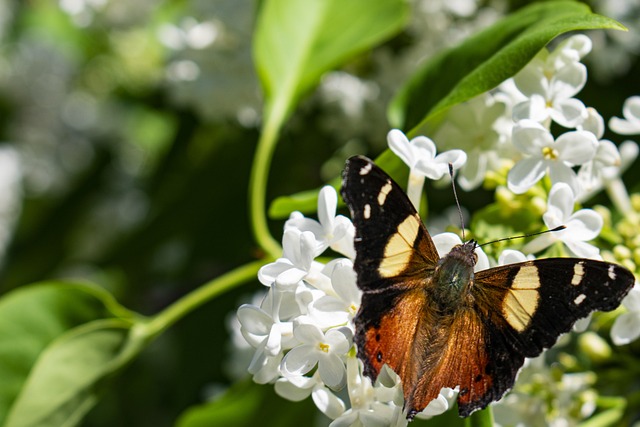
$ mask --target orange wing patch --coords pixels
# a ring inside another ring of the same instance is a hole
[[[403,293],[392,308],[383,314],[378,321],[366,322],[363,318],[358,318],[358,322],[364,322],[356,325],[357,334],[356,340],[359,351],[363,352],[359,356],[366,360],[365,367],[365,374],[375,380],[384,364],[389,365],[402,379],[403,384],[416,384],[420,368],[420,359],[424,353],[419,344],[424,342],[422,329],[424,324],[425,294],[422,289],[413,289]],[[387,300],[388,305],[392,302]]]
[[[430,337],[431,345],[421,368],[421,376],[414,389],[405,390],[405,407],[409,412],[410,416],[424,409],[431,401],[437,397],[443,387],[455,388],[459,386],[459,395],[458,400],[460,409],[481,400],[490,393],[493,383],[493,379],[488,368],[491,361],[490,357],[485,348],[486,337],[484,328],[476,313],[469,309],[463,309],[453,317],[450,325],[439,325],[438,329],[433,331]]]

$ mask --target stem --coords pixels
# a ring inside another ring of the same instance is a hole
[[[155,316],[146,324],[145,333],[148,337],[151,340],[167,329],[187,314],[217,296],[235,287],[256,277],[258,270],[266,263],[271,262],[271,259],[263,259],[243,265],[222,275],[206,283],[180,299]]]
[[[465,427],[493,427],[494,423],[492,410],[490,406],[482,410],[474,412],[469,418],[465,419]]]
[[[286,109],[283,102],[278,102],[271,108],[266,108],[266,120],[256,150],[250,178],[249,191],[249,203],[252,229],[257,243],[270,257],[275,258],[281,255],[282,250],[279,244],[270,234],[267,222],[266,212],[266,191],[269,171],[278,136],[279,130],[286,114]]]
[[[420,212],[420,204],[425,178],[424,176],[416,173],[410,172],[408,181],[407,190],[407,194],[410,200],[414,206],[417,212]]]

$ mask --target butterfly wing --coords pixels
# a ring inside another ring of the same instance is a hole
[[[457,384],[460,388],[458,402],[460,416],[467,416],[474,411],[485,407],[493,401],[498,400],[513,386],[519,368],[523,365],[525,357],[535,357],[555,343],[560,334],[568,332],[577,320],[596,310],[607,311],[615,309],[634,284],[634,277],[629,271],[619,265],[586,259],[551,258],[503,266],[477,272],[471,289],[472,297],[471,310],[462,310],[450,330],[450,338],[438,364],[431,368],[436,378],[430,381],[436,384]],[[460,361],[467,361],[462,367]]]
[[[350,210],[356,231],[354,242],[356,251],[355,267],[358,287],[363,291],[361,306],[355,320],[356,330],[355,339],[358,349],[358,355],[364,363],[364,373],[375,381],[384,363],[388,364],[402,379],[406,397],[416,383],[419,373],[419,361],[427,350],[420,346],[427,342],[424,338],[424,325],[429,322],[428,303],[424,289],[429,286],[431,276],[439,258],[433,242],[413,206],[402,189],[384,172],[366,157],[353,157],[348,160],[343,175],[342,195]]]
[[[343,175],[342,196],[349,208],[356,231],[355,240],[356,257],[354,267],[358,276],[358,285],[363,292],[372,291],[379,292],[383,289],[397,287],[408,288],[420,286],[439,259],[437,251],[427,231],[412,204],[404,192],[389,176],[366,157],[356,156],[347,160]],[[418,277],[422,279],[417,283],[411,279]]]
[[[576,321],[587,316],[594,311],[610,311],[616,308],[632,287],[635,279],[632,273],[620,265],[587,259],[563,258],[550,258],[503,266],[479,272],[476,275],[473,293],[480,310],[488,315],[492,323],[508,333],[518,351],[527,357],[535,357],[544,349],[552,346],[560,334],[568,332]]]

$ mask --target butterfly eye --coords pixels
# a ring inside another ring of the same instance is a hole
[[[478,256],[476,252],[473,252],[474,265],[475,264],[477,264],[478,260]]]

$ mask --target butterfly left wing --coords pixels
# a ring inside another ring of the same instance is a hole
[[[420,345],[427,342],[422,336],[429,320],[428,303],[424,289],[429,286],[433,271],[439,259],[435,246],[413,206],[404,192],[388,175],[367,158],[359,156],[348,159],[343,174],[342,195],[351,212],[356,231],[354,242],[356,253],[354,268],[357,273],[357,285],[363,292],[360,308],[355,320],[356,332],[354,339],[358,348],[358,355],[364,364],[365,374],[375,380],[384,364],[388,364],[401,378],[406,391],[412,389],[420,373],[419,361],[427,350]]]

